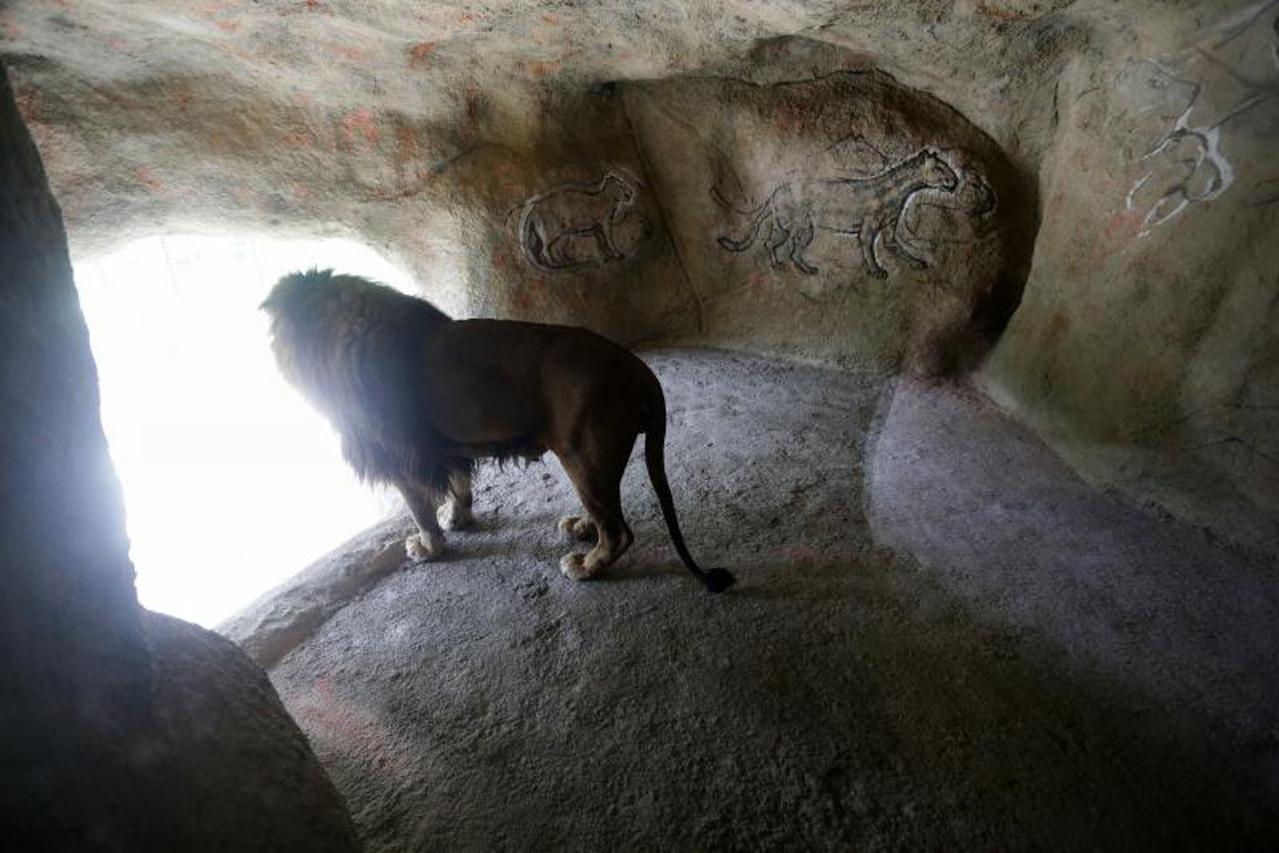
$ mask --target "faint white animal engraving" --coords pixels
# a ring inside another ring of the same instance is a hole
[[[596,183],[571,182],[534,196],[523,202],[519,228],[521,249],[528,262],[544,271],[560,271],[624,260],[628,255],[618,247],[614,229],[636,203],[637,189],[624,177],[610,170]],[[594,249],[583,256],[576,255],[584,244]],[[591,238],[587,242],[576,238]]]
[[[1178,82],[1191,86],[1191,99],[1173,125],[1141,159],[1146,169],[1128,192],[1125,203],[1127,210],[1137,210],[1137,198],[1149,184],[1156,197],[1144,215],[1138,235],[1146,236],[1155,228],[1173,219],[1191,205],[1212,200],[1225,191],[1234,180],[1233,170],[1220,150],[1220,122],[1212,126],[1189,127],[1189,118],[1201,93],[1201,83],[1179,79],[1164,67],[1155,65],[1159,70]]]

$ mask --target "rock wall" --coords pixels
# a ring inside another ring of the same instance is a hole
[[[1028,420],[1094,482],[1157,505],[1244,543],[1279,555],[1279,157],[1279,3],[1234,4],[1233,12],[1210,2],[1184,14],[1153,17],[1139,31],[1123,20],[1098,33],[1097,50],[1074,60],[1058,81],[1058,128],[1040,172],[1045,214],[1023,303],[980,378],[993,397]]]
[[[1023,184],[998,147],[954,110],[875,71],[843,71],[811,78],[763,84],[724,78],[683,78],[627,86],[627,105],[688,279],[697,291],[704,336],[741,347],[779,350],[821,360],[892,370],[906,357],[909,368],[928,374],[949,372],[963,359],[983,352],[982,339],[1001,330],[1018,299],[1029,263],[1035,220],[1033,190]]]
[[[495,7],[479,16],[488,22],[435,20],[388,5],[317,4],[304,12],[231,2],[190,15],[138,14],[122,19],[92,0],[78,0],[55,13],[21,2],[8,14],[27,117],[37,129],[67,208],[77,251],[88,254],[135,234],[164,230],[244,229],[344,233],[381,248],[413,273],[424,294],[455,315],[521,318],[588,326],[626,342],[681,338],[892,371],[906,358],[912,370],[938,374],[971,362],[1010,313],[1025,276],[1035,220],[1033,185],[983,132],[938,100],[894,83],[865,51],[795,37],[766,38],[780,24],[760,10],[747,10],[691,40],[675,19],[694,12],[684,3],[629,13],[600,6],[567,16]],[[565,47],[572,59],[535,60],[538,50]],[[760,224],[748,214],[777,191]],[[752,38],[724,41],[726,28],[755,32]],[[953,26],[964,31],[985,21],[960,17]],[[882,28],[894,18],[888,6],[873,21]],[[753,236],[739,252],[723,246]]]
[[[73,282],[63,226],[35,147],[19,116],[4,67],[0,65],[0,396],[0,768],[0,822],[13,849],[70,850],[278,849],[299,851],[356,849],[346,809],[261,670],[231,643],[204,629],[142,611],[136,600],[120,495],[99,420],[96,373]]]

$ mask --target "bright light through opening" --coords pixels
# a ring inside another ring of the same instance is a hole
[[[211,627],[399,506],[392,494],[359,484],[341,459],[338,438],[327,422],[282,380],[270,352],[267,318],[257,307],[277,278],[286,272],[318,266],[356,273],[408,290],[409,280],[369,248],[346,241],[166,236],[136,241],[112,254],[76,265],[76,279],[99,371],[104,426],[123,489],[139,596],[144,606]]]

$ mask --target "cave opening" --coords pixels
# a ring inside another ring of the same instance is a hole
[[[212,627],[399,506],[392,494],[359,482],[341,459],[338,438],[326,421],[280,376],[271,358],[267,317],[257,308],[274,282],[284,273],[311,267],[358,270],[400,289],[408,288],[408,276],[369,247],[350,240],[163,234],[139,239],[75,264],[75,278],[98,369],[104,430],[123,490],[130,547],[140,602],[150,609]]]

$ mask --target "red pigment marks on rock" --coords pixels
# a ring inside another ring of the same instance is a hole
[[[420,142],[417,132],[412,126],[402,125],[396,129],[396,150],[393,156],[393,161],[397,166],[401,166],[410,161],[420,158]]]
[[[369,58],[371,51],[367,48],[357,48],[339,44],[334,44],[332,47],[333,52],[345,59],[355,62],[363,62]]]
[[[165,185],[154,174],[148,167],[139,167],[136,171],[136,177],[139,182],[145,186],[152,195],[159,195],[163,193],[165,189]]]
[[[1142,215],[1140,211],[1133,209],[1123,209],[1112,215],[1104,224],[1093,245],[1091,261],[1094,268],[1102,266],[1108,261],[1110,257],[1130,244],[1136,237],[1141,227]]]
[[[39,106],[38,93],[33,89],[25,89],[15,92],[16,105],[22,119],[46,162],[53,160],[59,152],[54,130],[44,119]]]
[[[541,16],[542,21],[548,25],[554,26],[558,24],[559,20],[558,16],[552,13],[546,13]]]
[[[1048,347],[1060,342],[1069,329],[1071,324],[1070,318],[1063,310],[1056,310],[1045,326],[1043,334],[1043,343]]]
[[[143,106],[139,101],[133,98],[116,91],[100,86],[91,84],[85,84],[92,92],[101,98],[117,106],[129,109],[139,109]]]
[[[328,12],[326,5],[320,0],[306,0],[306,7],[308,12]]]
[[[227,32],[233,32],[239,29],[240,26],[240,22],[234,20],[225,19],[221,20],[215,20],[214,24],[220,29]]]
[[[535,62],[523,61],[520,64],[525,74],[537,78],[545,77],[558,71],[563,67],[563,60],[556,60],[554,61],[539,61]]]
[[[198,8],[199,14],[211,18],[224,14],[234,9],[237,4],[228,0],[221,0],[221,2],[208,2],[201,4]]]
[[[15,93],[16,106],[25,124],[30,125],[43,123],[39,108],[39,103],[37,91],[33,89],[21,89]]]
[[[0,39],[15,41],[19,40],[22,35],[22,29],[15,24],[5,19],[0,19]]]
[[[380,134],[371,111],[364,106],[344,116],[341,124],[345,146],[349,149],[354,147],[357,135],[362,136],[366,144],[371,147],[378,142]]]
[[[107,39],[107,44],[110,49],[114,51],[123,51],[127,46],[126,42],[121,38],[117,36],[112,36]]]
[[[808,122],[809,114],[805,109],[797,105],[786,103],[782,104],[773,120],[774,128],[781,134],[795,134],[804,129]]]
[[[482,90],[476,85],[472,83],[467,85],[464,90],[464,99],[465,111],[468,121],[472,126],[477,124],[483,111],[484,103]]]
[[[283,133],[280,138],[281,143],[285,146],[291,148],[298,149],[314,147],[316,143],[316,138],[313,132],[308,128],[303,126],[301,127],[296,127]]]
[[[1009,23],[1023,20],[1027,17],[1026,13],[1016,10],[1004,8],[991,3],[982,2],[978,2],[976,8],[979,13],[988,17],[1001,23]]]
[[[478,16],[470,12],[465,12],[457,18],[458,23],[472,23],[478,21]]]
[[[424,41],[412,45],[409,51],[410,56],[409,61],[409,68],[414,69],[427,65],[429,56],[436,48],[438,42],[432,41]]]

